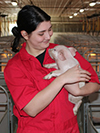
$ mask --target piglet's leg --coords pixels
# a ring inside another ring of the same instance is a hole
[[[82,100],[81,100],[77,103],[76,103],[73,109],[74,115],[77,115],[78,110],[82,102]]]
[[[69,98],[69,101],[75,104],[76,104],[84,97],[82,96],[74,96],[69,93],[68,100]]]
[[[55,63],[50,63],[52,64],[48,64],[42,65],[46,68],[54,68],[58,69],[57,64]]]
[[[42,79],[49,79],[53,77],[56,77],[62,74],[62,71],[58,70],[56,70],[51,72]]]

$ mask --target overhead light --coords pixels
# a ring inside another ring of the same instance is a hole
[[[11,2],[13,6],[17,6],[17,2],[15,0],[11,0],[13,1]]]
[[[91,53],[90,56],[96,56],[96,54],[95,53]]]
[[[69,18],[73,18],[73,16],[69,16]]]
[[[92,2],[88,4],[90,5],[88,6],[92,6],[91,7],[96,5],[96,2]]]
[[[77,13],[74,13],[74,16],[77,16]]]
[[[84,12],[84,9],[80,9],[80,12]]]

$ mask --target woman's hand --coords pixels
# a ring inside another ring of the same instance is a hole
[[[79,65],[75,65],[77,66],[71,68],[71,69],[68,70],[60,76],[62,76],[63,83],[66,84],[76,83],[82,81],[84,81],[85,82],[90,80],[91,78],[91,74],[87,71],[80,68],[79,69]]]

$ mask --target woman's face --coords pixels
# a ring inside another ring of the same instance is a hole
[[[32,50],[32,48],[34,52],[37,51],[39,52],[40,50],[40,53],[44,50],[49,46],[49,42],[51,37],[53,33],[51,23],[50,21],[45,21],[41,23],[38,25],[38,26],[35,31],[34,31],[29,35],[28,36],[27,43],[28,47]]]

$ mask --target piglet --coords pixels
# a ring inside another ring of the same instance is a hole
[[[58,45],[51,49],[49,49],[49,54],[51,58],[55,60],[55,63],[49,64],[44,65],[44,67],[49,68],[56,68],[57,70],[51,72],[43,78],[45,79],[49,79],[53,77],[59,76],[60,75],[69,69],[77,65],[78,64],[80,63],[73,57],[76,55],[76,51],[77,51],[75,48],[71,47],[67,48],[66,46],[62,45]],[[74,104],[76,105],[74,106],[73,111],[74,115],[77,115],[78,110],[82,102],[82,100],[83,96],[77,96],[77,97],[72,95],[72,94],[69,93],[68,97],[69,101],[73,103]],[[69,86],[74,88],[78,87],[80,88],[85,85],[85,82],[81,82],[77,83],[67,86],[69,85],[65,85],[64,88],[67,89],[67,87],[69,87]],[[80,65],[79,66],[80,68]]]

